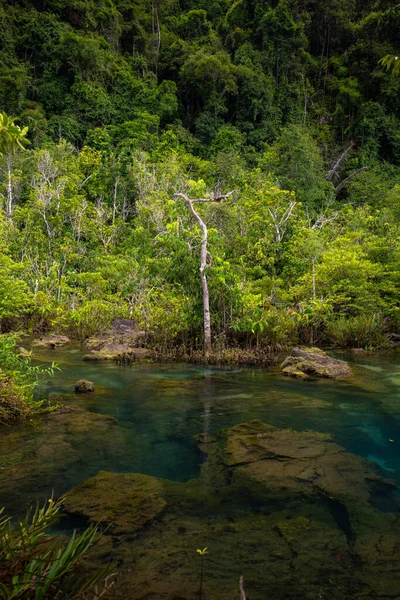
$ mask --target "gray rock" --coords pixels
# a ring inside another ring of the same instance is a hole
[[[78,393],[83,393],[94,392],[95,388],[95,387],[94,383],[88,380],[79,380],[75,385],[75,392]]]
[[[332,358],[319,349],[315,348],[304,350],[295,347],[281,365],[282,372],[286,375],[302,378],[324,378],[341,379],[352,375],[352,371],[349,365],[344,361]]]
[[[70,339],[67,336],[51,334],[51,335],[47,337],[34,340],[31,347],[40,348],[56,348],[64,346],[70,343]]]

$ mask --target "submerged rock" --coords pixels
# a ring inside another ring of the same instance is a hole
[[[381,478],[374,466],[337,445],[329,435],[280,429],[254,420],[213,436],[202,434],[195,437],[208,456],[198,479],[178,483],[138,474],[99,473],[67,494],[67,509],[70,514],[109,525],[91,552],[91,558],[98,562],[109,560],[118,562],[117,597],[132,600],[151,598],[192,598],[198,595],[199,560],[195,548],[208,546],[204,584],[204,598],[217,596],[223,600],[229,600],[236,595],[239,575],[244,572],[246,593],[254,600],[275,599],[314,600],[318,598],[341,600],[358,599],[371,600],[396,598],[400,587],[400,523],[395,515],[379,511],[370,501],[384,495],[389,499],[395,484]]]
[[[75,392],[78,393],[83,393],[94,392],[95,388],[95,384],[88,380],[84,380],[84,379],[76,382],[75,387]]]
[[[87,518],[90,522],[110,525],[114,534],[123,534],[135,532],[162,513],[167,503],[161,496],[163,487],[161,480],[146,475],[136,474],[118,474],[100,471],[98,475],[82,483],[68,494],[66,505],[69,513]]]
[[[270,498],[295,499],[307,497],[311,499],[333,499],[344,504],[356,502],[368,503],[373,495],[390,495],[396,487],[395,482],[380,477],[372,464],[360,457],[350,453],[335,443],[331,435],[313,431],[297,432],[290,429],[278,429],[258,421],[252,421],[233,428],[225,432],[218,447],[218,460],[221,465],[233,470],[231,484],[239,488],[243,488],[262,499]]]
[[[54,349],[55,348],[62,347],[70,343],[70,339],[66,336],[62,335],[57,335],[53,334],[48,337],[34,340],[31,347],[40,348],[50,348]]]
[[[294,348],[289,356],[284,360],[281,366],[282,372],[286,375],[303,378],[329,378],[338,379],[347,377],[352,375],[352,371],[349,365],[344,361],[332,358],[319,349],[313,348],[305,350],[297,348]]]
[[[125,436],[114,417],[95,413],[73,405],[75,394],[70,396],[64,396],[64,400],[68,400],[69,406],[51,412],[35,424],[33,436],[31,424],[10,430],[8,434],[0,436],[0,505],[13,506],[15,497],[19,498],[14,510],[23,513],[38,499],[41,503],[54,492],[58,496],[76,484],[76,473],[85,474],[86,460],[90,463],[90,456],[97,457],[100,462],[106,456],[117,462],[121,456],[127,452]],[[35,490],[34,497],[31,489]],[[93,473],[89,472],[87,477]]]

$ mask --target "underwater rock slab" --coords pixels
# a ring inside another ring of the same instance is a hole
[[[90,522],[106,524],[110,525],[114,534],[121,534],[132,533],[140,529],[162,513],[166,505],[166,501],[161,496],[163,487],[162,481],[150,476],[139,474],[118,474],[100,471],[98,475],[84,482],[68,493],[66,502],[68,513],[87,518]]]
[[[54,493],[58,496],[76,484],[75,473],[84,473],[85,463],[89,447],[91,455],[97,459],[100,469],[104,456],[115,458],[116,462],[126,452],[124,435],[115,418],[108,415],[97,414],[76,406],[71,406],[53,412],[33,425],[28,424],[14,429],[5,436],[0,436],[0,505],[12,506],[12,498],[18,497],[18,502],[14,509],[23,512],[38,499],[44,500],[50,497]],[[26,491],[35,489],[35,495]],[[32,435],[32,431],[36,431],[36,435]]]
[[[400,515],[379,511],[371,502],[382,494],[389,499],[395,484],[382,478],[374,466],[337,445],[329,435],[306,431],[281,430],[259,421],[250,421],[214,435],[198,434],[195,439],[208,457],[198,478],[185,482],[174,482],[138,474],[100,472],[67,494],[67,509],[70,514],[84,516],[90,521],[111,524],[90,551],[90,558],[98,563],[111,560],[118,563],[118,581],[112,597],[122,600],[143,600],[151,598],[190,599],[198,596],[200,560],[195,548],[209,547],[205,562],[204,600],[215,598],[230,600],[238,594],[238,579],[243,573],[247,595],[254,600],[315,600],[320,597],[329,600],[397,600],[400,587]]]
[[[352,371],[349,365],[344,361],[332,358],[328,356],[321,350],[312,348],[306,350],[294,348],[289,356],[284,360],[281,366],[282,373],[290,376],[302,378],[325,378],[340,379],[348,377],[352,375]]]
[[[391,494],[396,487],[395,483],[378,475],[373,465],[360,457],[350,453],[335,443],[331,435],[312,431],[299,432],[288,429],[278,429],[258,421],[252,421],[229,429],[217,438],[217,461],[227,468],[232,469],[232,485],[244,486],[244,479],[249,487],[253,483],[253,492],[262,496],[321,496],[346,502],[353,501],[368,503],[372,494]],[[210,453],[210,443],[205,452]]]

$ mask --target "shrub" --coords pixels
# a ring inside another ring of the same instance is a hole
[[[0,424],[9,424],[14,421],[26,418],[34,412],[43,409],[44,401],[34,400],[34,391],[38,382],[38,378],[43,374],[52,374],[57,367],[54,363],[48,368],[44,368],[40,366],[33,367],[30,363],[29,357],[21,357],[16,352],[16,341],[14,336],[0,336]]]
[[[53,321],[52,325],[56,328],[66,329],[72,335],[82,341],[88,337],[100,332],[111,326],[112,320],[118,317],[127,317],[122,308],[117,305],[107,301],[101,300],[92,300],[77,308],[76,310],[65,313],[58,319]]]
[[[326,323],[326,332],[331,342],[340,347],[351,347],[370,348],[389,347],[389,341],[386,332],[386,319],[380,314],[366,314],[350,317],[341,316],[333,321]]]

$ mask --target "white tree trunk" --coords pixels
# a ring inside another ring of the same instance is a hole
[[[200,216],[196,211],[193,206],[194,203],[215,202],[219,202],[231,196],[234,192],[234,191],[224,195],[220,194],[211,196],[210,198],[192,199],[188,198],[188,196],[182,193],[175,194],[175,196],[183,198],[187,204],[191,213],[196,220],[202,232],[200,263],[200,272],[203,300],[204,326],[204,341],[205,357],[209,356],[212,350],[211,331],[211,323],[209,301],[209,295],[208,284],[206,274],[208,253],[207,251],[208,231],[206,226]]]
[[[208,356],[211,352],[212,348],[211,335],[211,324],[209,302],[209,295],[208,284],[206,275],[207,261],[207,252],[208,232],[205,224],[197,212],[194,210],[193,203],[189,198],[185,198],[185,199],[192,214],[195,218],[202,232],[200,263],[200,275],[202,288],[204,321],[204,341],[205,355]]]
[[[7,158],[7,183],[6,187],[7,191],[7,196],[6,215],[7,219],[11,221],[12,220],[13,204],[13,200],[12,177],[12,156],[10,153]]]

